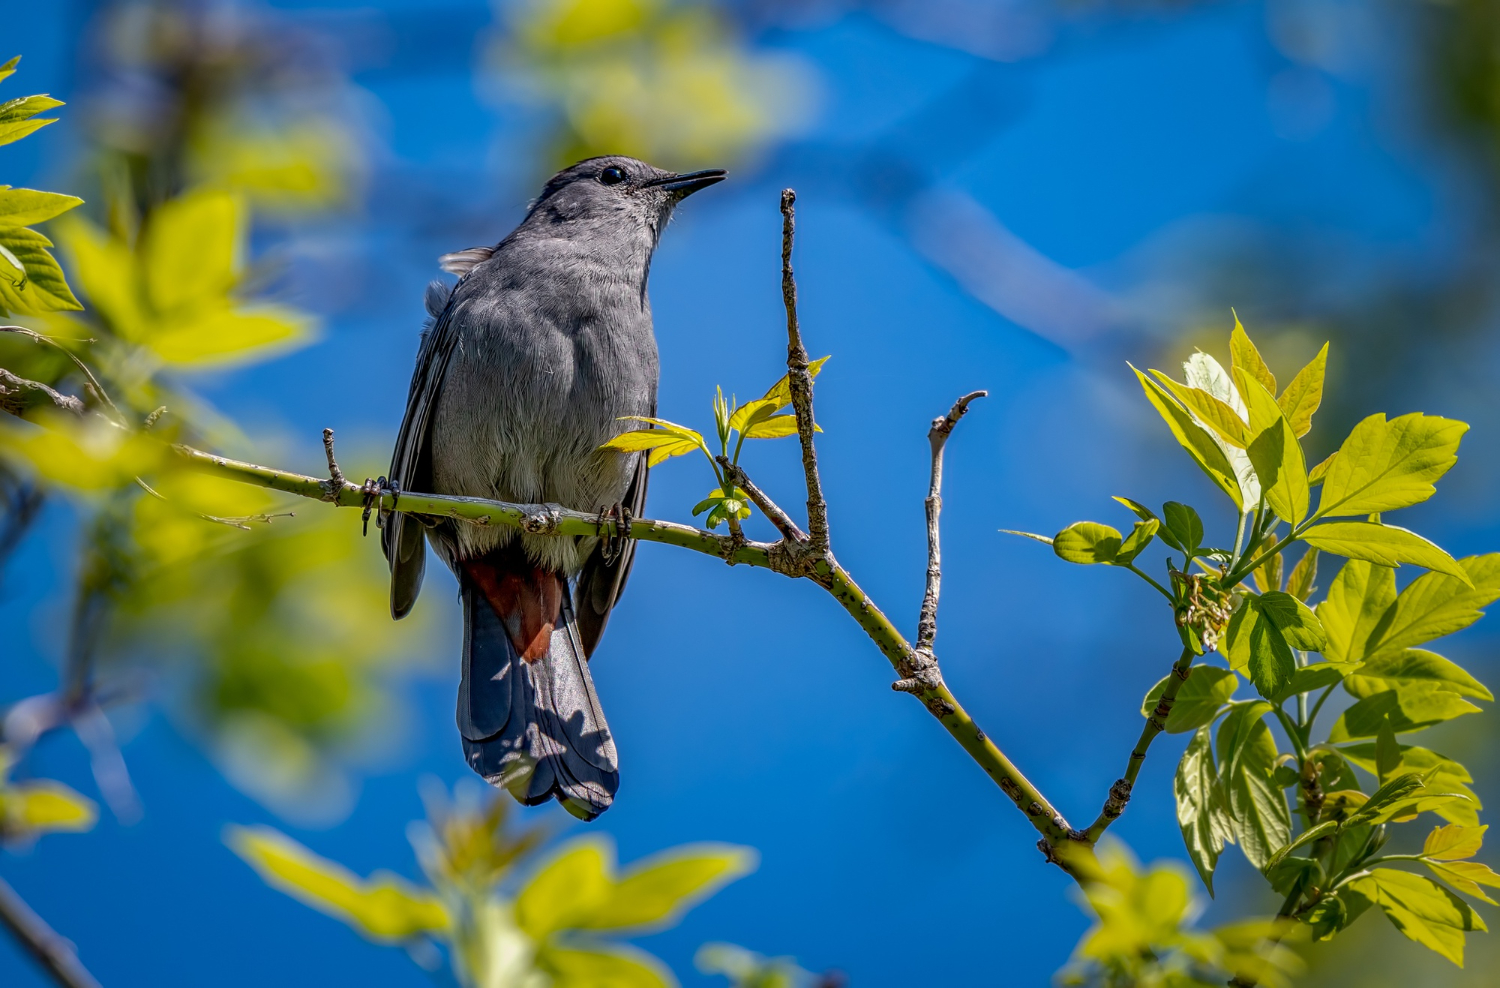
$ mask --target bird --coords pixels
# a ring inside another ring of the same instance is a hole
[[[387,480],[394,493],[417,492],[561,506],[587,512],[643,513],[647,484],[647,454],[601,450],[601,444],[656,413],[659,362],[647,289],[651,258],[675,208],[683,199],[728,177],[722,168],[677,174],[630,157],[611,155],[582,160],[551,177],[516,228],[495,246],[469,248],[440,257],[442,269],[459,277],[455,286],[435,280],[425,294],[428,315]],[[457,578],[465,626],[456,718],[466,761],[480,776],[530,806],[555,798],[574,816],[591,821],[612,805],[619,783],[617,752],[587,665],[630,573],[635,543],[517,533],[513,529],[391,511],[382,516],[382,547],[390,567],[392,617],[408,615],[421,589],[427,541]]]

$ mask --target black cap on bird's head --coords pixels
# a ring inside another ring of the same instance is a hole
[[[677,203],[693,193],[724,180],[728,174],[722,169],[709,169],[686,173],[670,172],[633,158],[617,155],[607,155],[583,160],[559,172],[550,179],[533,205],[528,219],[552,224],[583,221],[585,225],[633,220],[644,224],[657,234]]]

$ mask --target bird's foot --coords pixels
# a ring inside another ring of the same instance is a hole
[[[631,511],[622,503],[617,503],[600,511],[599,522],[600,530],[608,532],[601,538],[601,554],[606,564],[612,564],[619,558],[629,537],[631,518]]]
[[[382,476],[377,479],[367,478],[360,490],[363,496],[362,529],[364,535],[368,535],[368,524],[371,514],[385,494],[393,495],[392,509],[398,500],[401,492],[398,484],[390,481]],[[377,528],[383,528],[384,510],[377,515]]]

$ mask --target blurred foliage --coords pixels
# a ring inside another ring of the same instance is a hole
[[[226,842],[273,887],[347,924],[373,941],[406,946],[413,959],[432,969],[441,955],[464,988],[665,988],[676,983],[664,965],[649,953],[600,935],[630,936],[674,926],[688,909],[756,867],[751,849],[715,844],[684,845],[617,871],[612,844],[600,834],[566,841],[538,864],[539,832],[508,832],[509,805],[491,792],[476,800],[471,789],[461,789],[453,802],[438,793],[428,798],[429,821],[412,825],[409,834],[429,885],[421,888],[383,871],[365,880],[269,828],[230,827]]]
[[[324,40],[267,10],[244,4],[207,4],[178,0],[120,0],[107,6],[96,21],[91,68],[98,74],[84,115],[95,150],[94,168],[103,189],[132,200],[143,211],[191,186],[206,184],[242,192],[260,209],[291,217],[360,200],[367,171],[366,139],[359,122],[359,95],[339,69]]]
[[[1098,920],[1077,947],[1074,960],[1057,978],[1064,985],[1096,985],[1102,988],[1194,988],[1223,985],[1228,976],[1274,988],[1288,984],[1288,977],[1301,969],[1297,955],[1280,942],[1294,924],[1287,920],[1251,920],[1200,933],[1189,926],[1203,907],[1191,891],[1185,870],[1173,863],[1162,863],[1144,871],[1122,843],[1105,841],[1099,849],[1097,864],[1084,875],[1081,899]]]
[[[521,0],[496,6],[507,27],[492,43],[488,59],[501,80],[501,97],[535,106],[549,123],[550,158],[560,164],[600,154],[627,154],[670,167],[687,168],[709,163],[720,165],[739,160],[776,138],[795,132],[807,120],[814,98],[812,72],[793,54],[748,49],[723,9],[712,3],[678,0]]]
[[[713,942],[702,945],[695,955],[695,966],[703,973],[724,975],[734,988],[837,988],[844,983],[843,975],[833,972],[820,976],[800,968],[792,957],[767,957],[731,943]]]
[[[97,820],[97,807],[92,801],[60,782],[45,779],[14,781],[9,778],[13,764],[12,753],[0,744],[0,841],[9,844],[33,840],[40,835],[53,832],[82,832],[91,830]]]
[[[1466,932],[1485,930],[1484,921],[1454,890],[1487,901],[1500,876],[1471,859],[1480,849],[1479,803],[1462,764],[1401,738],[1474,712],[1494,695],[1458,664],[1420,646],[1472,625],[1500,594],[1500,553],[1455,560],[1435,544],[1385,520],[1390,512],[1425,502],[1455,462],[1467,424],[1415,412],[1389,420],[1379,412],[1358,423],[1333,455],[1309,469],[1301,444],[1322,401],[1327,346],[1283,388],[1237,319],[1229,339],[1230,369],[1200,351],[1183,364],[1185,384],[1160,371],[1134,372],[1147,398],[1186,453],[1234,507],[1234,538],[1220,543],[1193,506],[1170,501],[1159,515],[1130,498],[1115,498],[1137,518],[1128,537],[1109,525],[1079,521],[1051,538],[1031,534],[1067,562],[1124,567],[1167,598],[1185,651],[1172,673],[1149,692],[1141,711],[1156,731],[1193,734],[1173,781],[1186,850],[1209,892],[1225,844],[1235,843],[1285,902],[1275,921],[1313,939],[1331,939],[1376,904],[1401,933],[1462,967]],[[1147,877],[1160,888],[1139,887],[1117,857],[1104,865],[1108,898],[1088,893],[1102,924],[1079,951],[1099,964],[1104,984],[1195,984],[1171,966],[1134,973],[1124,959],[1148,952],[1157,965],[1158,942],[1199,963],[1204,941],[1173,941],[1188,907],[1185,886],[1163,872]],[[1431,831],[1421,854],[1381,854],[1392,828],[1430,812],[1449,822]],[[1169,555],[1164,586],[1134,564],[1156,539],[1182,555],[1180,568]],[[1319,712],[1340,685],[1355,701],[1320,735],[1314,733]],[[1318,569],[1329,555],[1347,558],[1313,609]],[[1398,592],[1395,569],[1404,563],[1428,569]],[[1422,864],[1439,880],[1382,864]],[[1241,676],[1261,698],[1234,700]],[[1282,559],[1299,541],[1305,550],[1294,567]],[[1279,726],[1293,750],[1283,754],[1271,725]],[[1193,662],[1213,652],[1229,669]],[[1272,943],[1285,933],[1263,930]]]

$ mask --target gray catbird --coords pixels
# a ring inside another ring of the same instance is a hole
[[[677,202],[724,178],[722,169],[675,175],[626,156],[587,159],[553,176],[518,227],[499,244],[446,254],[441,265],[461,278],[451,290],[439,281],[428,287],[429,328],[424,332],[388,479],[397,490],[545,503],[586,511],[642,511],[647,483],[646,455],[600,451],[600,444],[633,425],[620,416],[655,416],[659,362],[646,289],[651,256]],[[424,567],[423,533],[458,578],[464,615],[464,641],[457,718],[466,758],[475,771],[529,805],[555,797],[574,815],[591,820],[610,806],[618,785],[617,752],[596,697],[587,662],[621,593],[632,562],[633,542],[615,548],[597,540],[518,535],[512,530],[395,513],[384,519],[383,547],[392,572],[391,607],[396,619],[408,613],[419,593]]]

